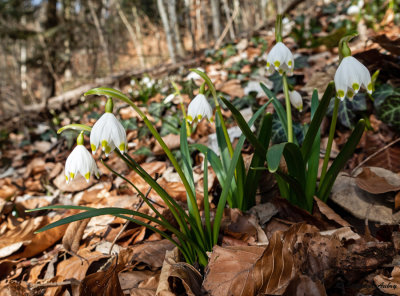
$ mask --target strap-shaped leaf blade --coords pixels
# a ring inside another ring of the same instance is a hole
[[[308,129],[306,136],[305,136],[301,150],[302,150],[303,159],[306,161],[309,159],[312,149],[313,143],[318,132],[322,121],[325,116],[330,101],[335,93],[335,89],[334,82],[330,82],[327,87],[315,113]]]
[[[341,151],[333,162],[331,166],[327,172],[324,178],[321,182],[317,196],[322,200],[326,202],[337,176],[353,153],[361,138],[366,126],[365,122],[362,118],[357,124],[351,135]]]

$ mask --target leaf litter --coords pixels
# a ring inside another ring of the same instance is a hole
[[[43,226],[68,215],[73,212],[41,212],[34,215],[25,213],[25,209],[57,203],[76,204],[97,207],[116,206],[134,209],[153,215],[147,205],[140,205],[140,200],[126,182],[111,175],[102,164],[97,162],[102,174],[101,180],[88,182],[78,179],[66,186],[63,171],[63,164],[69,152],[67,141],[60,139],[57,145],[42,140],[36,131],[31,131],[32,142],[28,145],[20,145],[24,138],[12,130],[9,137],[11,141],[2,153],[0,180],[0,295],[89,295],[93,293],[107,295],[253,295],[262,294],[285,295],[331,295],[340,283],[345,283],[345,291],[353,291],[359,282],[365,283],[358,291],[377,292],[399,295],[395,287],[400,287],[399,268],[400,235],[398,230],[400,199],[399,189],[400,149],[398,143],[386,148],[398,135],[379,117],[379,113],[369,115],[372,129],[365,133],[356,153],[335,183],[331,200],[326,204],[316,199],[312,215],[271,194],[277,186],[266,172],[263,176],[264,181],[258,196],[258,205],[246,213],[226,208],[220,239],[221,243],[209,253],[209,263],[203,273],[182,261],[172,243],[136,224],[112,217],[98,217],[77,222],[37,234],[33,233]],[[235,54],[221,62],[208,56],[204,67],[221,93],[237,100],[246,108],[265,101],[265,96],[252,86],[260,81],[274,88],[274,81],[266,79],[263,74],[264,62],[261,47],[245,39],[237,42]],[[186,200],[186,192],[156,142],[147,136],[140,118],[130,108],[119,106],[122,119],[134,122],[138,128],[128,128],[129,152],[168,192],[182,205]],[[379,80],[391,82],[396,88],[396,74],[400,68],[398,61],[398,29],[387,25],[382,31],[370,36],[370,44],[361,50],[361,43],[356,41],[354,45],[358,49],[357,58],[366,62],[372,71],[382,69]],[[321,92],[334,75],[336,53],[327,49],[327,43],[313,49],[300,49],[300,55],[306,59],[307,65],[302,67],[304,74],[296,87],[305,94],[306,106],[313,88]],[[149,186],[112,154],[106,162],[119,172],[128,173],[126,177],[145,193]],[[192,142],[207,143],[216,128],[203,122],[196,127],[191,138]],[[219,185],[210,168],[208,189],[211,207],[215,206]],[[201,156],[194,155],[195,174],[199,175],[196,184],[200,198],[203,193],[201,166]],[[347,126],[352,123],[348,119],[334,140],[339,151],[348,136]],[[149,198],[155,207],[166,216],[170,216],[159,196],[151,189]],[[169,132],[162,135],[171,150],[180,147],[179,135]],[[147,108],[141,108],[160,130],[165,127],[157,114],[150,114]],[[354,176],[347,174],[369,156],[373,155]],[[267,31],[260,31],[262,38],[270,45],[272,40]],[[149,103],[160,103],[164,97],[159,95],[149,99]],[[174,117],[178,111],[175,107],[162,111]],[[230,128],[235,128],[229,120],[231,113],[223,110]],[[367,103],[360,112],[371,113],[371,106]],[[327,15],[320,15],[322,23],[328,24]],[[144,154],[132,154],[142,148],[148,148]],[[370,230],[370,221],[380,224]],[[253,151],[243,148],[244,157]],[[372,155],[379,148],[384,148],[381,153]],[[185,104],[191,97],[184,94]],[[328,132],[322,126],[322,137]],[[79,114],[79,110],[71,110],[71,114]],[[88,114],[81,114],[89,123]],[[320,38],[319,43],[328,40]],[[382,48],[391,54],[383,53]]]

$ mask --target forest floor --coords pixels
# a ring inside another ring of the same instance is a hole
[[[1,137],[0,202],[0,295],[156,295],[253,295],[258,291],[265,295],[400,295],[400,211],[400,146],[399,135],[400,93],[399,28],[388,19],[382,29],[373,31],[359,24],[359,37],[350,43],[353,55],[373,73],[380,70],[372,100],[364,94],[342,104],[331,159],[335,158],[346,141],[356,120],[366,118],[368,126],[354,154],[337,180],[327,205],[316,198],[311,214],[280,198],[275,178],[265,170],[257,196],[257,205],[247,212],[226,208],[218,244],[209,255],[209,264],[203,271],[183,262],[173,244],[145,227],[113,216],[101,216],[58,227],[38,234],[33,233],[50,223],[75,213],[75,210],[24,212],[29,209],[56,204],[73,204],[92,207],[123,207],[154,215],[127,182],[111,173],[101,160],[123,175],[149,197],[159,211],[165,211],[165,204],[154,190],[113,153],[107,158],[98,153],[94,156],[102,175],[99,180],[92,178],[88,184],[81,177],[66,185],[64,173],[65,161],[72,149],[77,133],[57,135],[55,129],[70,123],[93,124],[104,111],[105,98],[90,97],[74,108],[62,111],[49,121],[27,127],[23,133],[12,129]],[[279,75],[267,76],[265,71],[266,55],[274,41],[274,35],[269,31],[259,31],[256,36],[205,53],[204,63],[200,65],[212,80],[218,92],[228,98],[248,119],[268,98],[259,86],[260,81],[268,86],[279,98],[283,99]],[[182,116],[178,99],[165,103],[164,98],[173,91],[170,81],[177,83],[181,89],[186,107],[197,92],[202,81],[186,69],[161,78],[133,77],[132,83],[121,86],[121,90],[143,105],[142,110],[155,125],[167,144],[179,159],[179,127]],[[337,38],[333,35],[322,34],[313,39],[319,44],[310,49],[300,43],[305,40],[288,37],[284,41],[295,54],[295,71],[289,82],[304,96],[304,111],[293,110],[297,138],[301,140],[303,135],[302,126],[310,121],[310,101],[312,90],[317,89],[320,97],[333,77],[339,62],[337,49],[325,41]],[[150,134],[140,117],[128,105],[116,102],[114,108],[127,132],[128,152],[179,204],[186,205],[186,191],[161,148]],[[215,147],[215,125],[203,120],[195,127],[190,141]],[[203,196],[202,156],[192,150],[197,196]],[[212,208],[216,206],[221,188],[213,170],[209,166],[208,181],[209,198]],[[321,166],[328,136],[330,116],[321,125]],[[239,135],[229,109],[224,109],[223,114],[236,142]],[[241,153],[246,163],[255,151],[246,143]],[[282,141],[282,127],[276,126],[272,139],[275,144]],[[392,106],[396,112],[392,117],[386,117],[382,106]],[[321,12],[321,20],[327,24],[333,20]],[[272,105],[267,110],[274,113]]]

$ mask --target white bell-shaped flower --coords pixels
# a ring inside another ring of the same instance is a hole
[[[293,107],[294,107],[300,111],[300,113],[303,109],[303,101],[301,96],[300,93],[295,90],[291,91],[290,90],[289,95],[290,101]]]
[[[99,172],[95,161],[89,151],[82,145],[77,145],[68,157],[66,161],[65,170],[65,175],[67,184],[74,179],[77,174],[79,173],[85,178],[88,183],[90,178],[93,175],[99,177]]]
[[[212,121],[213,110],[211,106],[204,95],[205,94],[198,94],[191,102],[188,107],[188,109],[187,120],[191,123],[195,120],[201,121],[200,120],[204,117],[206,117],[209,121],[213,122]]]
[[[337,96],[342,100],[347,96],[350,100],[356,95],[362,85],[371,95],[373,89],[371,81],[371,77],[369,72],[367,68],[362,64],[358,60],[351,56],[348,56],[343,58],[335,74],[334,80],[336,89]]]
[[[171,94],[169,95],[164,99],[163,103],[166,104],[170,103],[174,99],[176,95],[175,94]]]
[[[294,67],[294,59],[293,55],[287,46],[282,43],[283,42],[278,42],[270,51],[267,57],[267,71],[268,75],[272,75],[275,70],[279,72],[280,75],[287,72],[287,75],[292,75]]]
[[[94,125],[90,134],[90,139],[91,147],[93,155],[99,146],[101,146],[107,157],[116,147],[123,153],[126,151],[126,146],[127,141],[126,137],[126,133],[122,125],[112,113],[106,112],[100,117]]]

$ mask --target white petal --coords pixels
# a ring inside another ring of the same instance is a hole
[[[213,110],[211,106],[208,102],[206,98],[203,94],[199,94],[192,100],[188,107],[188,112],[187,116],[188,116],[187,120],[191,123],[193,121],[197,119],[200,120],[205,117],[207,116],[208,120],[212,120]]]
[[[303,101],[301,96],[298,92],[294,90],[289,92],[290,101],[293,106],[300,111],[302,111],[303,107]]]
[[[165,98],[163,102],[165,103],[163,104],[167,104],[169,103],[175,98],[175,94],[171,94],[169,95]]]
[[[109,153],[111,153],[117,146],[121,152],[125,152],[126,146],[126,135],[125,131],[123,127],[116,117],[111,113],[106,112],[95,124],[92,129],[91,134],[91,144],[94,144],[97,148],[101,146],[107,157]],[[121,147],[121,144],[124,144],[124,147]]]
[[[268,74],[272,73],[271,72],[271,67],[278,71],[279,71],[281,75],[284,72],[292,73],[292,69],[294,68],[294,62],[293,55],[286,45],[285,46],[282,42],[278,42],[271,50],[268,55],[267,60],[267,66]]]
[[[97,176],[99,175],[97,167],[95,161],[92,156],[88,151],[83,145],[77,145],[71,153],[67,159],[65,167],[65,174],[67,178],[67,183],[76,177],[79,172],[82,176],[86,178],[89,172],[89,176],[94,174]]]

